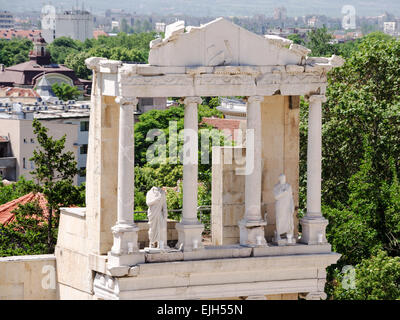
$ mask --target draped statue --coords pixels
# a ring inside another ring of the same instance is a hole
[[[150,226],[149,231],[149,248],[159,248],[161,249],[168,248],[167,243],[167,218],[168,214],[167,209],[166,195],[165,191],[160,188],[156,187],[152,187],[146,194],[146,203],[148,207],[148,222]]]
[[[292,188],[290,184],[286,183],[286,178],[284,174],[279,175],[279,183],[274,186],[275,207],[276,227],[276,233],[275,240],[279,241],[282,234],[286,233],[288,239],[292,238],[294,230],[294,226],[293,217],[295,208],[294,204]]]

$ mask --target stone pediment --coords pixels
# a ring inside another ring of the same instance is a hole
[[[251,66],[304,65],[306,56],[310,53],[309,49],[292,43],[292,41],[276,36],[261,36],[253,33],[222,18],[217,19],[199,27],[189,27],[185,28],[182,20],[166,27],[166,38],[153,40],[150,45],[149,64],[155,66],[172,66],[176,67],[205,66]]]

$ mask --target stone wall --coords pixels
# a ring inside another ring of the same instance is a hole
[[[294,215],[295,237],[298,233],[298,224],[297,213],[298,209],[299,177],[299,97],[282,96],[277,95],[265,97],[261,105],[262,129],[262,164],[263,168],[262,179],[262,216],[266,217],[267,223],[265,230],[267,241],[271,241],[275,231],[275,202],[273,192],[273,187],[278,181],[278,177],[282,172],[286,175],[288,183],[292,186],[295,205],[296,209]],[[233,150],[241,150],[243,159],[245,159],[245,148],[235,147],[213,147],[212,184],[212,236],[213,245],[225,245],[239,243],[239,234],[238,221],[244,216],[245,176],[236,174],[236,169],[243,168],[243,164],[231,161]],[[214,164],[217,160],[220,163]]]
[[[232,160],[234,153],[242,154],[242,159],[245,159],[245,148],[237,147],[213,147],[212,154],[213,159],[212,172],[212,208],[211,213],[212,245],[222,245],[235,244],[239,243],[239,232],[238,221],[242,219],[244,214],[245,188],[245,175],[236,175],[236,169],[243,166]]]
[[[274,234],[275,226],[275,202],[273,192],[274,185],[278,183],[278,178],[281,173],[285,173],[287,181],[292,187],[295,207],[294,220],[294,224],[295,228],[294,233],[297,237],[298,229],[298,223],[297,214],[299,202],[298,198],[299,188],[299,97],[282,96],[277,95],[265,98],[261,105],[262,129],[262,157],[263,163],[262,186],[262,212],[266,213],[267,220],[266,233],[267,241],[271,241]]]
[[[0,258],[0,300],[54,300],[58,299],[58,293],[56,281],[56,261],[54,255],[50,254],[48,255],[31,255],[4,257]]]
[[[98,255],[88,253],[89,242],[88,244],[88,234],[89,226],[87,225],[86,208],[62,208],[60,214],[60,219],[57,243],[55,250],[55,254],[57,261],[57,281],[59,284],[59,295],[61,299],[86,299],[91,296],[93,284],[92,264],[96,264]]]
[[[118,159],[119,105],[115,101],[115,97],[108,96],[96,97],[92,99],[93,106],[90,115],[89,141],[87,161],[86,192],[86,198],[87,208],[86,213],[88,230],[88,251],[94,254],[102,255],[110,251],[113,243],[113,238],[110,230],[117,220],[117,193]],[[98,93],[98,89],[100,79],[95,79],[93,86],[93,93]]]

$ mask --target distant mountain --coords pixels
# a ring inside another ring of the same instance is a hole
[[[286,0],[282,1],[276,0],[115,0],[111,1],[105,0],[78,0],[78,5],[81,9],[83,1],[85,7],[96,14],[102,14],[105,10],[113,8],[119,9],[123,9],[127,12],[141,14],[149,14],[153,13],[162,15],[169,14],[185,14],[195,16],[251,16],[257,14],[264,14],[272,17],[274,8],[283,6],[286,7],[288,16],[302,16],[308,14],[319,14],[334,17],[341,17],[341,10],[344,5],[353,5],[356,10],[356,14],[362,16],[374,16],[382,14],[386,11],[395,15],[400,16],[400,1],[396,0],[382,0],[378,1],[366,0]],[[0,0],[0,10],[8,10],[14,12],[40,11],[40,8],[45,4],[51,3],[55,6],[65,9],[69,9],[77,5],[77,0],[55,0],[51,1],[39,0]]]

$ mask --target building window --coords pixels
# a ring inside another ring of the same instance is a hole
[[[23,168],[26,169],[26,160],[27,159],[23,158]]]
[[[23,141],[25,143],[27,143],[27,139],[25,137]]]
[[[81,122],[80,123],[80,131],[89,131],[89,121],[83,121]]]
[[[30,161],[30,167],[32,170],[35,169],[34,162],[32,161]]]
[[[81,144],[80,150],[80,154],[87,154],[88,148],[88,144],[83,144],[82,146]]]
[[[34,143],[34,139],[32,137],[30,140],[31,143]]]

